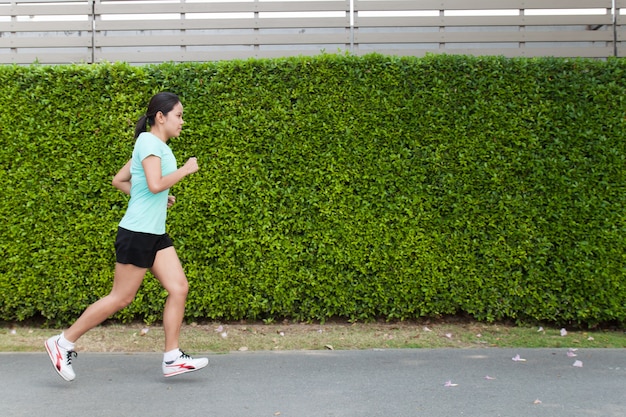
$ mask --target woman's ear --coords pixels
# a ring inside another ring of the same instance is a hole
[[[158,123],[164,123],[165,119],[165,116],[162,111],[158,111],[155,116],[155,121]]]

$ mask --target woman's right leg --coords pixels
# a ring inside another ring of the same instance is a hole
[[[103,322],[108,318],[131,303],[136,295],[147,271],[147,268],[143,268],[130,264],[124,264],[116,263],[114,280],[111,292],[107,295],[88,307],[70,328],[64,331],[64,338],[71,342],[75,342],[85,333]]]
[[[72,356],[76,356],[73,345],[78,339],[89,330],[98,325],[112,315],[132,302],[142,282],[147,269],[138,267],[133,265],[116,263],[113,287],[109,294],[88,307],[71,327],[59,336],[51,336],[45,343],[46,350],[57,373],[67,381],[71,381],[76,377],[72,367]]]

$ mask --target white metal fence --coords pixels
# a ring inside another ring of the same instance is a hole
[[[626,0],[290,0],[4,0],[0,0],[0,63],[29,64],[35,62],[48,64],[82,62],[123,61],[137,64],[162,62],[207,61],[254,57],[276,57],[349,51],[357,55],[374,52],[388,54],[421,56],[427,53],[486,55],[584,57],[603,58],[626,55],[625,23],[622,9],[626,12]]]

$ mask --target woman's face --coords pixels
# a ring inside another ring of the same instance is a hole
[[[180,134],[184,123],[183,116],[183,106],[179,101],[165,117],[165,122],[163,126],[168,138],[174,137],[178,137]]]

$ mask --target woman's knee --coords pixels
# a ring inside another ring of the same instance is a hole
[[[135,297],[135,294],[123,294],[112,292],[109,296],[114,304],[118,311],[130,305],[133,301]]]
[[[173,296],[182,297],[186,297],[188,293],[189,289],[189,285],[187,280],[185,276],[180,277],[173,281],[168,283],[165,287],[169,295]]]

